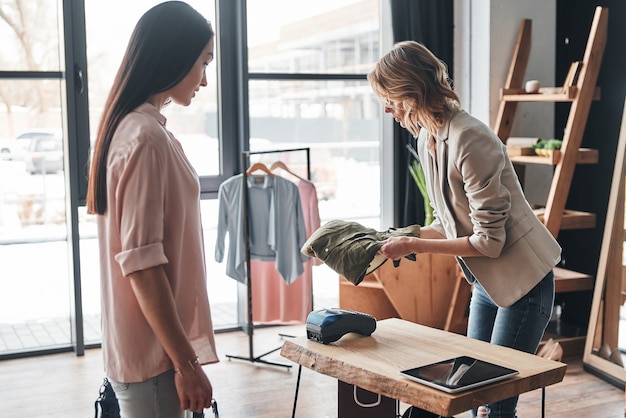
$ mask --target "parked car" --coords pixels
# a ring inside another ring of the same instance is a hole
[[[35,137],[60,137],[60,133],[53,130],[45,129],[30,129],[32,130],[25,131],[21,133],[14,138],[1,141],[0,146],[0,157],[4,160],[22,160],[26,155],[29,149],[31,140]]]
[[[64,170],[63,142],[61,136],[36,136],[32,138],[27,152],[24,158],[25,170],[31,174],[55,173]]]

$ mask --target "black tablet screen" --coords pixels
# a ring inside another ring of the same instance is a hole
[[[455,391],[467,389],[499,380],[518,374],[517,370],[512,369],[477,359],[467,356],[462,356],[456,358],[439,362],[424,366],[402,371],[401,374],[414,380],[449,391]]]

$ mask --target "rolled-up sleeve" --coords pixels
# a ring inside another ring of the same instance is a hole
[[[156,243],[120,252],[115,257],[116,260],[120,265],[123,274],[127,276],[131,273],[167,263],[168,261],[164,252],[162,243]]]
[[[130,273],[168,263],[163,246],[164,232],[164,205],[165,193],[164,166],[161,156],[152,147],[144,143],[138,146],[129,156],[120,175],[115,192],[117,196],[116,200],[121,250],[115,257],[124,275],[128,277]]]
[[[478,251],[488,257],[494,258],[499,256],[505,244],[506,238],[506,231],[505,227],[511,208],[511,198],[509,190],[502,183],[501,178],[505,163],[505,157],[501,147],[488,143],[493,139],[485,135],[478,135],[467,137],[459,140],[459,152],[457,156],[457,166],[462,175],[465,191],[469,205],[469,214],[473,227],[473,233],[469,238],[471,245]]]

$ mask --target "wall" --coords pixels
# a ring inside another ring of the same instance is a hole
[[[508,72],[519,28],[522,20],[528,18],[532,20],[532,42],[531,51],[525,79],[538,79],[543,86],[553,86],[555,82],[555,37],[556,5],[555,0],[529,0],[522,2],[514,0],[455,0],[455,87],[460,94],[466,110],[489,125],[494,126],[499,104],[500,89],[504,86]],[[553,106],[549,104],[532,105],[520,104],[511,136],[531,136],[544,137],[551,136],[553,131]]]
[[[461,96],[465,109],[490,126],[495,125],[500,102],[500,91],[506,81],[520,26],[523,19],[532,19],[532,42],[525,79],[538,79],[543,87],[562,84],[564,80],[555,80],[556,54],[556,0],[530,0],[523,2],[512,0],[456,0],[455,8],[455,87]],[[510,136],[553,138],[555,106],[551,103],[519,103]],[[526,172],[523,182],[526,186],[527,198],[533,204],[541,206],[545,205],[553,172],[551,167],[543,166]]]

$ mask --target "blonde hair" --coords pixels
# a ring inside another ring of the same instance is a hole
[[[375,94],[384,100],[389,100],[400,103],[405,110],[403,124],[414,137],[418,136],[421,124],[430,132],[435,133],[445,122],[447,113],[461,109],[460,97],[453,91],[445,63],[440,60],[429,50],[423,45],[414,41],[404,41],[398,43],[378,61],[374,68],[367,76],[369,82]]]

